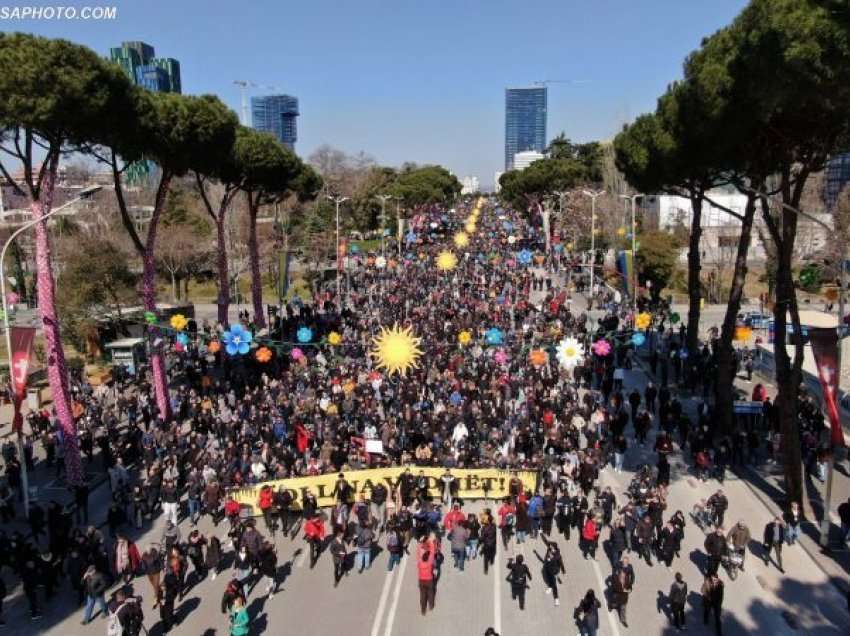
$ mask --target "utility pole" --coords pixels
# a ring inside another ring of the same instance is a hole
[[[396,200],[397,231],[397,235],[398,257],[401,258],[402,250],[402,237],[403,231],[402,222],[400,214],[400,203],[402,200],[402,196],[396,196],[392,197]]]
[[[381,253],[382,257],[385,257],[385,213],[386,201],[392,197],[392,195],[386,194],[380,194],[375,197],[380,200],[382,205],[381,210]]]
[[[590,270],[590,300],[588,310],[591,310],[594,297],[595,259],[595,233],[596,235],[595,219],[596,199],[601,195],[605,194],[605,190],[593,191],[583,190],[582,194],[591,198],[592,203],[591,220],[591,247]]]
[[[326,195],[327,198],[335,203],[336,229],[336,254],[337,258],[336,285],[337,301],[338,311],[342,310],[341,288],[340,277],[340,270],[343,256],[340,253],[340,213],[339,215],[340,204],[348,199],[348,197]]]
[[[631,195],[618,195],[623,199],[631,201],[631,231],[633,282],[633,310],[636,315],[637,309],[638,282],[636,252],[637,250],[636,235],[636,199],[644,197],[642,193]]]

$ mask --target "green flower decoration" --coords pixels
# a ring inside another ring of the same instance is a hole
[[[146,311],[144,314],[144,318],[147,323],[150,324],[155,324],[157,321],[157,316],[154,312],[150,311]]]
[[[672,313],[671,313],[669,317],[672,324],[677,324],[680,320],[680,316],[678,313],[674,312]]]

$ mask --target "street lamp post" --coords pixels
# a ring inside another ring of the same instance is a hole
[[[386,201],[392,197],[392,195],[386,194],[380,194],[375,197],[380,200],[382,205],[381,212],[381,253],[382,257],[385,257],[385,211]]]
[[[13,371],[12,366],[12,348],[6,290],[5,259],[8,248],[13,244],[16,238],[24,232],[63,210],[78,203],[84,196],[80,196],[54,209],[39,218],[26,223],[13,232],[0,251],[0,298],[2,298],[3,322],[10,380]],[[29,511],[29,495],[28,474],[24,454],[22,429],[18,429],[17,434],[17,449],[21,465],[21,477],[25,516]],[[86,196],[100,190],[100,187],[86,189],[80,194]]]
[[[396,201],[397,206],[396,210],[397,222],[397,238],[398,256],[400,260],[402,251],[402,231],[400,211],[400,203],[402,200],[402,196],[392,196]]]
[[[633,310],[636,314],[637,308],[638,282],[636,252],[637,248],[636,237],[636,200],[644,196],[642,193],[631,195],[618,195],[622,198],[631,201],[631,230],[633,281]]]
[[[341,288],[340,275],[340,265],[341,261],[340,248],[340,213],[339,215],[340,204],[348,199],[348,197],[326,195],[327,198],[335,203],[336,242],[336,256],[337,260],[336,275],[336,282],[337,304],[340,311],[342,310]]]
[[[595,217],[596,199],[601,195],[605,194],[605,190],[593,191],[583,190],[582,194],[591,198],[592,203],[591,220],[591,251],[590,274],[590,301],[588,309],[592,309],[592,305],[594,296],[595,253]]]

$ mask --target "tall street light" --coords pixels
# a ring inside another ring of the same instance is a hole
[[[397,231],[397,235],[398,257],[401,258],[402,250],[402,232],[403,234],[402,222],[400,214],[400,204],[404,197],[398,196],[391,197],[396,200]]]
[[[375,197],[380,200],[382,205],[381,212],[381,254],[383,258],[385,255],[385,209],[387,200],[391,199],[393,195],[385,194],[380,194]]]
[[[340,278],[340,266],[342,262],[342,257],[340,254],[340,216],[339,212],[341,203],[349,199],[347,197],[326,195],[326,198],[334,202],[335,206],[336,232],[336,255],[337,259],[336,276],[336,282],[337,304],[339,310],[342,311],[341,285]]]
[[[637,313],[638,279],[636,253],[637,248],[636,237],[636,200],[644,196],[642,193],[631,195],[619,195],[621,199],[631,200],[631,233],[632,251],[633,287],[633,311]]]
[[[102,186],[92,186],[81,191],[78,197],[44,214],[39,218],[26,223],[12,233],[0,251],[0,298],[2,298],[3,322],[10,378],[13,371],[12,364],[12,350],[8,308],[7,303],[5,267],[4,267],[7,250],[19,235],[56,214],[100,190]],[[25,514],[28,515],[29,509],[29,497],[28,474],[24,454],[22,429],[18,429],[17,434],[17,449],[21,465],[21,478],[23,493]]]
[[[595,217],[596,199],[601,195],[605,194],[605,190],[593,191],[583,190],[582,194],[591,198],[592,203],[591,220],[591,251],[590,274],[590,300],[588,310],[592,309],[592,305],[594,296],[594,284],[595,262]]]

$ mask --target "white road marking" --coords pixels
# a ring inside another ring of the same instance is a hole
[[[384,613],[386,603],[393,578],[396,574],[396,571],[401,568],[399,563],[392,571],[387,573],[381,594],[379,603],[373,623],[371,632],[371,636],[379,636],[381,620]]]
[[[404,554],[398,566],[399,572],[396,581],[393,593],[393,599],[387,618],[384,632],[384,636],[391,636],[395,616],[397,609],[401,586],[404,577],[403,574],[407,561],[407,554]]]
[[[501,633],[502,629],[501,622],[501,607],[500,584],[501,580],[500,567],[499,568],[501,554],[497,553],[496,557],[493,564],[492,569],[494,584],[493,590],[494,594],[494,621],[493,625],[494,629],[497,633]]]
[[[599,564],[596,560],[592,560],[593,569],[599,584],[600,599],[605,599],[605,586],[604,579]],[[620,636],[618,620],[616,611],[612,612],[606,610],[605,613],[607,617],[610,630],[612,636]]]

